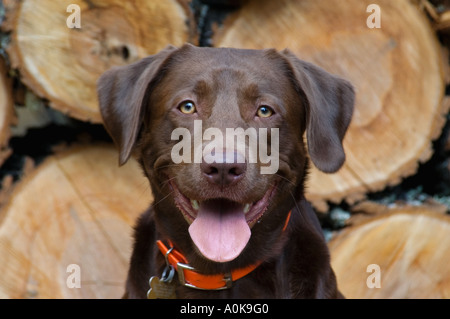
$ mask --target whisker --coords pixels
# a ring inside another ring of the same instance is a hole
[[[140,198],[141,198],[149,191],[151,194],[152,192],[150,186],[147,181],[141,181],[143,182],[139,183],[140,194]]]
[[[162,181],[161,188],[165,187],[168,183],[176,178],[175,176],[173,177],[172,177],[168,179],[163,182]]]
[[[173,193],[175,192],[173,191],[170,192],[160,200],[157,202],[151,203],[153,204],[149,207],[152,208],[156,205],[160,203],[167,198]]]
[[[183,166],[179,164],[175,164],[175,163],[173,164],[169,164],[158,167],[155,169],[157,170],[169,167],[174,167]]]
[[[289,194],[290,194],[294,201],[295,206],[299,212],[303,219],[303,215],[299,207],[295,198],[295,197],[289,189]]]
[[[274,174],[281,178],[285,180],[291,184],[291,185],[296,186],[296,184],[287,178],[277,173]]]

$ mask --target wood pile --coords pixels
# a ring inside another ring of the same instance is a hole
[[[449,89],[450,8],[442,1],[378,0],[381,28],[370,27],[370,0],[348,0],[344,5],[334,0],[244,0],[137,0],[129,1],[107,0],[4,0],[0,28],[0,179],[0,298],[119,298],[122,293],[132,243],[131,232],[136,218],[153,200],[148,184],[134,160],[121,168],[117,167],[117,152],[101,126],[95,83],[100,74],[114,65],[124,65],[157,52],[169,44],[179,46],[186,42],[224,47],[289,49],[299,56],[351,81],[356,87],[356,107],[354,117],[344,141],[347,161],[339,173],[328,175],[312,169],[307,196],[317,210],[325,229],[331,228],[330,251],[339,286],[347,298],[450,298],[450,273],[445,264],[449,254],[450,158]],[[335,208],[346,212],[347,217],[336,226],[329,221]],[[423,192],[412,199],[403,191],[412,185]],[[81,27],[68,28],[69,23],[76,23],[76,13],[79,8]],[[75,130],[75,137],[66,135],[67,130]]]

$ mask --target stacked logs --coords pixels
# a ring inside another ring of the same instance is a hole
[[[334,268],[342,291],[349,298],[445,298],[450,296],[450,275],[445,266],[450,243],[446,238],[449,227],[448,207],[438,207],[402,205],[394,208],[360,204],[369,194],[399,184],[404,178],[415,174],[420,164],[428,161],[433,154],[433,141],[441,135],[450,105],[444,91],[448,80],[448,57],[437,38],[436,29],[445,30],[447,12],[437,12],[431,3],[422,0],[420,7],[408,0],[378,0],[380,29],[368,22],[376,11],[367,10],[372,1],[350,0],[343,5],[331,0],[286,0],[206,1],[201,4],[220,9],[223,4],[235,9],[220,26],[215,25],[211,42],[215,47],[266,48],[289,49],[299,56],[351,81],[356,87],[356,110],[344,143],[348,161],[337,174],[326,175],[313,168],[307,189],[307,197],[319,212],[328,212],[330,203],[336,205],[344,201],[346,206],[370,216],[335,233],[329,244]],[[131,247],[131,228],[136,218],[151,202],[151,192],[136,163],[132,161],[123,168],[117,168],[117,153],[112,145],[87,142],[49,156],[13,186],[5,177],[1,194],[0,229],[0,298],[112,298],[121,296]],[[0,64],[0,165],[14,151],[8,146],[11,125],[20,124],[23,119],[14,117],[14,107],[21,101],[19,89],[24,87],[38,97],[46,106],[71,118],[92,123],[100,123],[95,84],[99,75],[114,65],[124,65],[159,51],[169,44],[179,46],[186,42],[196,43],[198,22],[191,11],[199,1],[176,0],[134,1],[99,0],[86,1],[76,0],[4,0],[5,15],[1,28],[10,38],[6,48],[9,63]],[[81,270],[81,288],[74,289],[71,274]],[[367,270],[368,265],[378,265],[379,277]],[[81,28],[68,26],[75,24],[79,12]],[[381,288],[370,287],[378,278]]]

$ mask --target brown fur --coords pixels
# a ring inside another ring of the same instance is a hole
[[[311,64],[300,60],[288,51],[199,48],[189,45],[179,48],[169,47],[159,53],[127,66],[114,68],[106,72],[98,82],[99,102],[105,126],[120,150],[120,164],[125,163],[132,153],[136,157],[149,181],[154,195],[154,204],[138,220],[135,230],[135,242],[126,287],[126,296],[130,298],[145,298],[150,276],[160,276],[164,267],[164,258],[154,245],[157,239],[170,239],[198,271],[205,274],[222,273],[263,260],[261,265],[248,275],[236,281],[231,289],[219,291],[205,291],[179,286],[176,294],[180,298],[341,298],[330,263],[329,254],[317,217],[304,197],[304,185],[308,169],[308,157],[302,136],[306,130],[309,154],[314,165],[324,172],[334,172],[341,167],[345,159],[342,140],[352,117],[354,94],[351,84]],[[202,119],[204,129],[211,127],[225,128],[230,127],[278,127],[280,134],[280,165],[277,174],[260,175],[259,171],[260,163],[248,164],[240,180],[225,187],[206,180],[199,163],[173,165],[170,155],[172,147],[179,141],[171,141],[171,132],[178,127],[186,127],[192,132],[194,119]],[[246,203],[259,200],[270,186],[276,183],[276,189],[266,212],[252,228],[250,240],[241,254],[230,262],[218,263],[207,259],[198,252],[188,233],[188,224],[175,204],[169,179],[189,198],[207,199],[214,197],[224,197],[237,202]],[[254,118],[259,101],[268,97],[275,106],[275,115],[268,118]],[[182,114],[176,107],[184,98],[194,101],[197,107],[197,114]],[[285,232],[281,231],[290,209],[293,213]]]

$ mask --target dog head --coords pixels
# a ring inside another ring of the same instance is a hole
[[[150,182],[155,199],[155,218],[160,232],[179,246],[192,263],[245,263],[243,255],[251,255],[250,246],[276,239],[280,233],[288,212],[303,195],[303,185],[307,167],[307,154],[303,136],[306,130],[308,153],[315,166],[323,172],[335,172],[341,167],[345,159],[342,141],[352,116],[354,97],[353,88],[348,82],[296,57],[290,51],[201,48],[187,45],[180,48],[169,47],[159,53],[127,66],[113,68],[102,75],[98,82],[99,104],[105,127],[120,150],[120,164],[125,163],[133,152]]]

